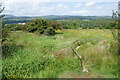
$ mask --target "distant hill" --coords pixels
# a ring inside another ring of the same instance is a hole
[[[34,17],[30,16],[17,16],[9,15],[5,15],[5,17],[3,18],[5,22],[5,24],[9,24],[18,23],[28,22],[32,20],[33,19],[40,18],[44,18],[50,20],[63,20],[76,19],[86,20],[90,20],[103,19],[109,19],[112,17],[110,16],[77,16],[63,15],[54,15],[42,16],[38,16]]]
[[[67,16],[69,15],[59,16],[51,15],[49,16],[43,16],[43,18],[54,20],[58,20],[69,19],[85,19],[89,20],[100,19],[110,19],[112,17],[108,16]]]
[[[26,17],[22,16],[18,16],[10,15],[5,15],[3,19],[23,19],[32,18],[30,17],[24,16]]]
[[[110,16],[77,16],[63,15],[55,15],[41,16],[32,17],[30,16],[31,17],[27,16],[17,16],[9,15],[5,15],[4,19],[25,19],[38,18],[43,18],[52,20],[56,20],[69,19],[89,19],[87,20],[91,19],[89,20],[98,19],[108,19],[112,17]]]

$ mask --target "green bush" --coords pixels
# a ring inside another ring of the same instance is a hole
[[[49,27],[45,30],[44,34],[49,35],[47,36],[54,35],[55,35],[55,29],[54,31],[53,27]]]
[[[60,24],[56,21],[51,21],[53,20],[49,21],[44,19],[38,19],[34,20],[31,22],[26,23],[25,28],[27,31],[32,32],[36,32],[40,34],[44,34],[50,36],[51,35],[55,35],[55,30],[61,29],[61,28]]]
[[[49,27],[53,27],[53,29],[57,30],[63,28],[59,25],[61,24],[57,21],[54,21],[50,20],[52,21],[47,21],[48,28]]]
[[[25,28],[27,31],[31,32],[35,32],[36,31],[40,32],[40,34],[44,33],[44,29],[46,29],[47,21],[43,19],[38,19],[34,20],[31,22],[26,23]]]
[[[25,25],[25,30],[27,30],[29,32],[33,32],[37,31],[37,27],[35,26],[34,25],[32,22],[30,22]]]
[[[6,39],[9,35],[7,34],[9,34],[9,30],[6,28],[2,28],[2,42],[6,40]]]

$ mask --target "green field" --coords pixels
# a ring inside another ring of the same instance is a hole
[[[54,36],[36,35],[38,34],[19,31],[14,31],[10,32],[10,36],[9,36],[7,41],[5,41],[3,46],[4,50],[3,59],[2,64],[3,62],[3,77],[14,78],[117,78],[118,76],[117,54],[117,44],[114,42],[113,37],[110,30],[108,29],[83,29],[77,30],[71,29],[68,29],[64,30],[58,31],[56,35]],[[77,44],[73,45],[75,47],[80,46],[80,47],[77,51],[82,57],[85,65],[89,72],[85,73],[86,72],[82,72],[78,58],[74,55],[72,50],[69,45],[76,40],[78,40],[82,41]]]

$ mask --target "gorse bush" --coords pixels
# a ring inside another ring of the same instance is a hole
[[[35,20],[34,20],[31,22],[26,23],[25,28],[27,31],[32,32],[36,32],[36,31],[40,34],[53,35],[55,35],[55,30],[60,29],[62,29],[58,26],[60,26],[58,22],[56,21],[50,21],[43,19],[37,19]]]
[[[34,32],[38,30],[41,30],[46,28],[47,24],[46,20],[42,19],[38,19],[34,20],[32,22],[28,22],[25,26],[26,30],[30,32]]]
[[[33,26],[35,25],[31,23],[27,23],[25,26],[25,29],[30,32],[35,32],[37,29],[38,28]]]
[[[45,31],[44,33],[47,35],[54,35],[55,33],[55,29],[54,31],[53,27],[48,27]]]
[[[58,30],[58,29],[62,29],[62,26],[59,25],[61,24],[57,21],[56,21],[50,20],[52,21],[48,21],[47,24],[49,27],[53,27],[53,29]]]

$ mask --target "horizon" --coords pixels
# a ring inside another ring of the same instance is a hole
[[[26,15],[21,16],[8,14],[4,14],[5,16],[9,16],[20,17],[38,17],[51,16],[80,16],[82,15],[45,15],[41,16],[43,15],[37,16],[31,16],[33,15],[29,16],[24,16]],[[104,16],[95,16],[96,17],[112,17],[110,15],[106,15]],[[87,17],[95,17],[93,16],[95,15],[91,16],[93,15]],[[82,16],[84,17],[85,17],[87,16]]]

